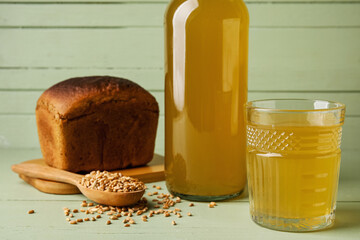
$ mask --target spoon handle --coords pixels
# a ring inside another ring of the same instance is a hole
[[[39,165],[40,164],[26,163],[22,163],[20,164],[16,164],[12,165],[12,170],[15,172],[29,177],[55,181],[68,183],[70,184],[77,185],[78,181],[82,178],[82,175],[77,174],[58,169],[52,167]]]

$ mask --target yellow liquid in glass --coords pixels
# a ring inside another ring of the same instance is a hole
[[[252,215],[259,216],[269,216],[279,218],[289,218],[293,219],[306,218],[312,218],[331,214],[334,210],[336,199],[340,161],[340,150],[339,146],[341,137],[341,126],[329,127],[279,127],[248,125],[248,132],[249,143],[247,157],[248,161],[249,187],[250,198],[253,200],[250,208]]]
[[[247,77],[248,17],[247,9],[241,0],[179,0],[170,2],[165,19],[166,40],[165,71],[166,75],[165,84],[165,165],[167,186],[170,191],[182,194],[200,196],[221,196],[235,194],[242,191],[246,183],[246,137],[244,111],[244,105],[247,100]]]

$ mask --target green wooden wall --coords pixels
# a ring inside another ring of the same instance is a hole
[[[163,153],[164,146],[163,45],[163,16],[168,0],[109,0],[105,1],[81,0],[52,1],[48,0],[0,0],[0,148],[39,148],[34,113],[36,100],[44,90],[57,82],[70,77],[90,75],[110,75],[126,77],[138,83],[152,92],[160,104],[161,114],[156,147],[156,152]],[[360,0],[248,0],[247,4],[251,19],[249,59],[249,99],[272,98],[318,98],[339,101],[347,104],[347,110],[343,138],[342,178],[356,178],[360,169],[360,147],[358,138],[360,134],[360,53]]]

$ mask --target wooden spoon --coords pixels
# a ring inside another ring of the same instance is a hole
[[[37,164],[27,163],[23,164],[18,164],[12,165],[12,170],[17,173],[30,177],[56,181],[68,183],[74,185],[79,188],[82,194],[86,196],[89,199],[101,204],[113,206],[126,206],[134,204],[140,200],[144,193],[145,189],[139,191],[125,192],[108,192],[86,188],[85,186],[80,185],[79,181],[84,177],[81,175],[54,168],[47,166],[42,166]]]

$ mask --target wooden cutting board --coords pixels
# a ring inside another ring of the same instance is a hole
[[[153,159],[148,165],[140,167],[119,170],[109,171],[115,173],[121,172],[124,175],[133,177],[137,178],[145,183],[160,181],[162,181],[165,179],[164,170],[164,160],[162,156],[155,154]],[[19,174],[19,177],[32,186],[42,192],[54,194],[76,194],[80,192],[76,186],[70,184],[52,181],[37,178],[33,178],[29,177]],[[33,163],[42,165],[46,165],[44,159],[35,159],[27,161],[23,162],[23,164],[29,163]]]

